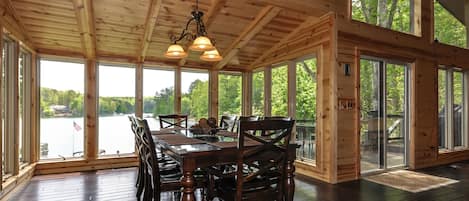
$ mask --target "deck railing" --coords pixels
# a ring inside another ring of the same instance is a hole
[[[296,143],[301,146],[297,149],[297,160],[310,163],[315,163],[316,157],[316,140],[315,125],[315,121],[313,120],[296,120]]]

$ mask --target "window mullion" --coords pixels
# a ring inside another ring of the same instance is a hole
[[[446,126],[447,124],[446,137],[446,145],[447,149],[452,150],[454,149],[454,137],[453,139],[454,133],[454,123],[453,125],[454,120],[453,117],[454,117],[453,113],[454,103],[454,90],[453,86],[454,82],[453,78],[454,78],[452,69],[448,69],[450,70],[447,70],[447,86],[446,84],[447,90],[447,97],[446,95],[447,102],[447,106],[446,111],[447,121]]]

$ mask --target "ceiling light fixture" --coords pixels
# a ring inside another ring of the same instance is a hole
[[[208,36],[202,19],[204,14],[203,12],[198,10],[198,0],[196,0],[196,5],[195,9],[191,13],[191,17],[186,24],[186,26],[178,37],[174,35],[170,37],[172,44],[168,48],[164,56],[171,59],[181,59],[187,57],[188,54],[185,52],[183,47],[176,43],[184,39],[192,40],[193,42],[189,49],[193,51],[204,51],[204,52],[200,59],[206,61],[219,61],[222,59],[214,45]],[[194,21],[196,25],[196,33],[191,33],[190,26]]]

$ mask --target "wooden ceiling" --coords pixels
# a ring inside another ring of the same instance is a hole
[[[132,62],[151,61],[179,65],[223,69],[221,68],[246,69],[253,68],[260,58],[265,57],[269,50],[280,42],[304,23],[324,15],[328,10],[317,11],[312,14],[302,12],[296,3],[292,9],[288,9],[288,5],[279,5],[278,1],[271,1],[278,5],[270,5],[266,1],[240,0],[200,0],[198,8],[205,13],[204,20],[210,38],[215,39],[217,48],[224,57],[222,61],[214,63],[199,60],[200,52],[190,52],[189,57],[181,60],[167,60],[163,55],[170,43],[170,35],[178,35],[184,27],[195,4],[195,0],[5,0],[16,17],[19,24],[24,30],[33,47],[38,53],[64,55],[74,55],[92,59],[97,58],[117,58],[126,59]],[[186,48],[189,42],[185,40],[182,44]]]

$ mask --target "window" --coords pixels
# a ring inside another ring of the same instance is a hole
[[[468,121],[467,120],[465,109],[466,105],[465,97],[467,96],[466,91],[466,85],[465,72],[455,68],[443,69],[442,68],[438,70],[438,106],[439,144],[439,148],[443,150],[452,150],[467,147],[466,137],[467,133],[464,122]]]
[[[2,93],[2,128],[2,147],[3,151],[2,158],[2,171],[3,179],[5,179],[12,175],[14,171],[14,154],[15,146],[14,148],[15,136],[15,112],[14,108],[16,103],[13,97],[17,94],[16,90],[15,81],[16,80],[15,73],[15,58],[16,46],[14,41],[8,38],[3,38],[2,65],[2,77],[1,81]]]
[[[414,3],[413,0],[352,0],[352,19],[374,25],[390,29],[397,31],[409,33],[413,32],[413,18],[412,20],[413,12],[412,8]]]
[[[65,159],[71,157],[80,157],[83,155],[84,135],[83,131],[84,113],[84,65],[81,63],[76,63],[57,61],[53,61],[41,59],[40,64],[40,159],[53,159],[60,158]]]
[[[218,110],[219,120],[222,115],[241,115],[242,88],[242,80],[240,75],[232,74],[225,74],[219,73],[218,96]]]
[[[159,130],[160,126],[159,124],[158,115],[170,114],[174,114],[174,91],[175,75],[174,71],[148,68],[143,69],[143,116],[147,121],[151,130]]]
[[[182,114],[188,114],[188,125],[189,127],[195,124],[201,118],[208,118],[209,96],[209,86],[208,84],[209,80],[209,76],[207,72],[181,72],[181,89],[182,97],[181,102]]]
[[[99,150],[98,154],[103,155],[115,155],[120,156],[121,154],[134,153],[135,149],[134,141],[135,137],[132,133],[129,122],[128,115],[135,115],[135,68],[124,66],[105,65],[101,64],[99,66],[99,118]]]
[[[276,67],[272,69],[272,80],[271,109],[271,115],[274,116],[288,116],[288,109],[287,105],[288,101],[288,69],[287,65],[283,65],[285,66]]]
[[[264,115],[264,71],[261,71],[253,73],[252,86],[252,113],[253,115],[262,116]]]
[[[317,71],[316,58],[310,58],[312,59],[301,60],[296,63],[296,108],[295,112],[296,120],[296,126],[297,142],[301,144],[301,148],[297,150],[297,155],[299,160],[308,161],[312,162],[316,160],[316,119],[317,81]]]
[[[464,24],[464,12],[458,16],[452,13],[459,13],[452,10],[448,10],[445,8],[453,8],[461,6],[464,8],[464,1],[444,1],[440,2],[435,0],[434,3],[434,36],[436,40],[442,43],[459,47],[466,48],[467,46],[466,40],[467,40],[466,26]]]

